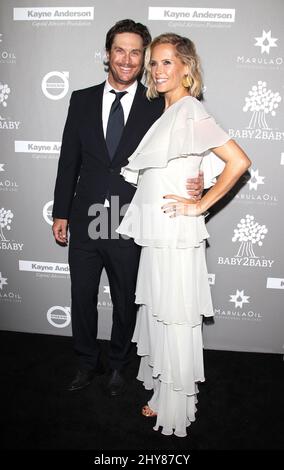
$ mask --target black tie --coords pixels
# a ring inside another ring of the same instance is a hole
[[[113,158],[117,148],[123,131],[124,125],[124,115],[122,106],[120,101],[123,96],[127,93],[126,91],[120,92],[115,92],[115,90],[109,91],[117,96],[116,97],[112,104],[107,125],[106,136],[106,143],[111,160]]]

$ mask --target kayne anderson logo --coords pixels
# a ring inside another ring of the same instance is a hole
[[[8,289],[8,278],[3,277],[1,271],[0,273],[0,302],[16,302],[18,303],[22,301],[22,299],[19,293],[14,292]]]
[[[278,49],[278,38],[273,37],[271,30],[266,31],[262,29],[262,34],[258,36],[252,37],[250,39],[252,54],[250,55],[237,55],[236,61],[238,66],[243,68],[260,69],[280,69],[283,65],[283,57],[279,54]],[[248,47],[249,50],[249,44]]]
[[[65,71],[63,72],[53,71],[48,73],[43,77],[41,86],[43,94],[49,99],[57,101],[65,97],[69,90],[69,72]]]
[[[240,191],[236,194],[233,200],[234,203],[259,204],[272,206],[273,205],[277,205],[278,201],[278,196],[275,194],[267,190],[266,180],[266,176],[261,176],[259,168],[252,168],[249,175],[245,174],[243,177],[244,185]]]
[[[44,262],[40,261],[19,260],[19,271],[33,272],[42,274],[42,276],[36,276],[39,277],[58,277],[57,275],[70,275],[69,265],[65,263]]]
[[[234,304],[234,309],[228,308],[215,308],[214,311],[216,317],[221,319],[245,321],[262,321],[262,313],[256,312],[251,309],[246,308],[249,303],[250,296],[246,295],[245,294],[244,290],[236,289],[235,294],[231,294],[229,301]]]
[[[270,289],[284,289],[284,278],[274,278],[268,277],[266,287]]]
[[[43,141],[20,141],[16,140],[14,143],[14,147],[15,153],[31,154],[31,158],[42,159],[47,159],[45,158],[53,159],[57,159],[60,153],[61,146],[61,142]]]
[[[53,326],[57,328],[63,328],[68,327],[71,321],[70,307],[66,306],[65,307],[57,306],[52,306],[47,312],[47,319],[49,323]]]
[[[198,8],[176,7],[149,7],[148,19],[162,21],[160,20],[171,21],[179,21],[200,22],[204,22],[208,23],[212,22],[233,23],[235,20],[235,9],[211,8]]]
[[[18,8],[13,8],[13,17],[14,21],[44,21],[48,20],[53,21],[59,21],[66,20],[70,21],[83,20],[94,20],[94,7],[90,6],[91,7],[40,7]]]
[[[248,214],[243,218],[242,218],[238,224],[236,229],[234,229],[234,234],[232,238],[232,243],[240,243],[237,251],[233,257],[224,257],[222,256],[218,257],[218,264],[222,265],[241,266],[252,267],[271,268],[275,260],[267,259],[263,257],[257,256],[257,252],[256,247],[263,247],[263,242],[268,232],[267,227],[256,222],[254,216]]]
[[[243,113],[250,113],[248,125],[245,129],[229,129],[229,133],[230,137],[233,137],[247,139],[256,139],[278,141],[284,141],[284,131],[275,130],[271,127],[272,119],[276,116],[279,105],[282,99],[278,91],[274,92],[270,89],[268,89],[266,82],[261,80],[257,82],[257,84],[253,85],[248,93],[248,95],[245,99],[245,103],[243,107]]]

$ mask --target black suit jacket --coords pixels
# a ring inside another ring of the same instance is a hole
[[[128,158],[134,151],[145,134],[151,126],[162,114],[164,106],[164,101],[161,97],[151,101],[147,100],[145,87],[139,83],[127,121],[117,150],[112,160],[110,160],[103,133],[102,114],[102,104],[104,87],[105,83],[78,91],[72,93],[68,114],[64,130],[55,189],[53,211],[53,218],[69,219],[71,225],[81,225],[75,229],[76,233],[82,232],[91,219],[88,215],[89,207],[95,203],[104,204],[105,198],[114,195],[119,196],[119,207],[130,202],[136,189],[124,180],[120,173],[121,168],[128,163]]]

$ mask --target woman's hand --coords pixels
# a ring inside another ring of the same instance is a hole
[[[196,202],[200,200],[202,196],[204,188],[204,175],[203,171],[199,171],[199,173],[198,177],[194,178],[188,178],[186,181],[186,187],[188,195]]]
[[[165,194],[164,199],[174,199],[174,201],[166,204],[162,206],[162,210],[172,218],[180,215],[189,216],[197,216],[201,215],[204,211],[202,208],[201,202],[197,200],[197,202],[192,199],[182,197],[175,195],[171,194],[166,196]]]

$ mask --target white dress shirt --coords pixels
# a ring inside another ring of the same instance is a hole
[[[106,132],[109,115],[112,104],[115,99],[115,95],[109,91],[113,90],[118,92],[122,90],[118,90],[111,86],[108,80],[106,81],[104,89],[102,111],[102,116],[104,136],[106,137]],[[128,91],[121,99],[121,104],[123,109],[124,117],[124,123],[126,124],[131,108],[138,84],[136,80],[134,83],[127,88],[122,91]]]
[[[117,92],[122,91],[116,89],[112,87],[107,79],[105,83],[104,91],[103,95],[102,112],[102,117],[104,137],[106,138],[107,125],[112,104],[115,99],[116,98],[114,94],[109,91],[113,90]],[[124,123],[126,124],[131,108],[136,91],[138,85],[137,81],[136,81],[123,91],[128,91],[121,99],[121,104],[123,109],[124,117]],[[105,199],[104,206],[109,208],[110,206],[108,199]]]

